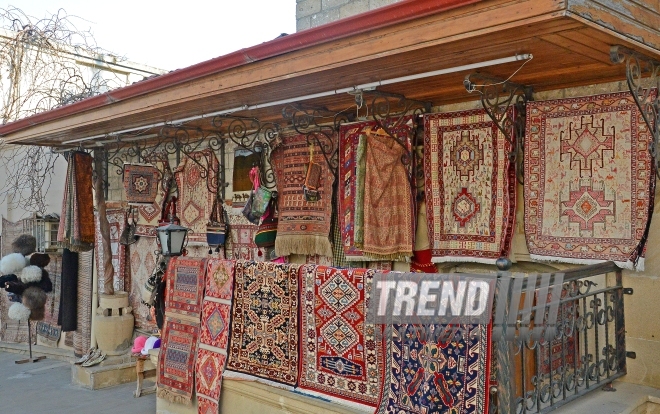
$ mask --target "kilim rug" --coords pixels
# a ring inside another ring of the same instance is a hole
[[[245,260],[264,261],[264,254],[260,254],[260,250],[254,241],[258,226],[250,222],[236,209],[228,209],[229,226],[231,235],[231,245],[226,247],[227,251],[231,253],[231,258],[235,260]]]
[[[591,264],[610,260],[625,268],[643,270],[643,243],[653,201],[655,179],[648,147],[652,137],[631,95],[627,92],[531,103],[527,110],[525,154],[525,230],[528,248],[533,259],[582,264]]]
[[[165,175],[165,178],[159,180],[157,193],[154,202],[148,205],[141,205],[137,207],[137,217],[136,236],[156,237],[156,231],[169,190],[172,180],[172,173],[169,162],[167,158],[167,154],[155,154],[149,159],[156,168]]]
[[[95,239],[93,211],[94,213],[92,182],[92,156],[86,152],[72,151],[68,157],[68,166],[62,207],[61,222],[59,228],[57,240],[72,251],[79,252],[92,250]]]
[[[402,325],[394,324],[390,332],[386,337],[386,366],[383,392],[377,413],[417,414],[438,413],[467,414],[488,414],[488,382],[490,366],[490,326],[482,325],[462,325],[460,332],[451,342],[443,342],[435,339],[420,325]],[[441,325],[430,325],[428,331],[439,332],[445,328]]]
[[[158,246],[155,238],[147,237],[140,237],[137,242],[128,246],[130,261],[129,269],[130,277],[126,278],[130,281],[130,287],[127,289],[129,293],[129,302],[132,308],[135,319],[135,327],[150,332],[155,332],[157,328],[156,322],[150,314],[150,309],[141,302],[141,288],[155,269],[157,257],[154,252],[158,250]]]
[[[287,256],[291,254],[312,255],[317,254],[332,257],[332,249],[329,237],[330,233],[332,209],[332,188],[334,180],[334,176],[331,172],[319,146],[315,144],[310,146],[305,135],[300,135],[285,138],[283,144],[273,152],[271,162],[275,171],[279,196],[278,207],[279,211],[277,235],[275,247],[277,256]],[[310,158],[310,147],[313,148],[313,161],[321,166],[321,170],[319,187],[320,199],[314,202],[309,202],[305,200],[302,187],[305,181]]]
[[[412,250],[414,242],[413,226],[413,197],[405,166],[402,163],[406,150],[391,138],[369,133],[367,139],[365,180],[364,191],[364,241],[362,250],[365,255],[373,256],[379,260],[401,260],[412,256]]]
[[[110,231],[110,244],[112,255],[112,263],[114,271],[113,286],[116,291],[125,291],[126,261],[126,246],[119,243],[119,238],[125,226],[126,211],[122,209],[107,209],[106,214]],[[103,248],[95,248],[95,257],[97,273],[102,274],[104,259]],[[96,241],[97,246],[102,246],[102,238],[100,230],[100,223],[98,213],[94,213]]]
[[[234,262],[216,259],[208,259],[205,295],[202,310],[200,339],[196,365],[196,391],[199,414],[218,413],[218,405],[220,394],[222,375],[226,363],[229,334],[229,321],[233,288]]]
[[[125,197],[130,205],[150,205],[155,202],[159,187],[160,179],[160,173],[152,164],[147,164],[125,163],[123,167],[123,182]]]
[[[192,258],[184,256],[179,256],[170,259],[166,275],[167,279],[167,288],[165,300],[165,304],[166,312],[172,312],[178,315],[185,315],[195,318],[199,318],[203,296],[207,260],[204,258]]]
[[[213,188],[219,165],[217,158],[212,150],[208,149],[203,151],[196,152],[184,157],[175,171],[175,176],[178,189],[178,208],[181,226],[189,228],[188,239],[188,244],[192,246],[197,245],[207,246],[206,227],[213,206],[214,194],[208,189]],[[199,164],[204,165],[202,169]]]
[[[579,300],[565,302],[560,305],[557,320],[557,328],[561,333],[561,337],[556,337],[550,341],[545,341],[539,345],[538,349],[541,354],[540,361],[540,372],[543,374],[553,373],[554,376],[567,372],[575,368],[575,361],[580,366],[580,358],[576,358],[580,331],[575,324],[579,315]],[[569,291],[565,289],[562,292],[562,300],[565,300],[569,295]],[[576,296],[578,293],[576,287],[571,287],[571,296]],[[549,293],[546,303],[550,303],[553,295]]]
[[[199,320],[180,319],[173,315],[168,314],[165,318],[159,361],[158,377],[157,381],[158,389],[157,396],[173,403],[190,405],[194,388],[195,359],[197,355],[197,345],[199,338]]]
[[[289,389],[296,384],[298,376],[299,350],[298,316],[299,306],[299,273],[300,265],[265,262],[237,261],[235,269],[233,304],[231,319],[231,337],[225,378],[245,378],[254,379],[276,386]]]
[[[367,308],[371,295],[373,270],[361,269],[347,269],[341,270],[324,266],[305,266],[302,271],[301,294],[301,337],[306,342],[302,344],[301,367],[299,382],[299,389],[307,393],[329,397],[336,403],[363,408],[374,407],[378,404],[382,385],[383,365],[383,352],[380,341],[376,340],[376,325],[365,323]]]
[[[92,251],[80,252],[78,258],[78,272],[77,327],[73,334],[74,336],[74,352],[77,356],[85,354],[90,348],[91,344],[91,327],[92,309],[93,253]]]
[[[499,257],[509,257],[515,216],[516,189],[515,166],[508,161],[511,145],[483,109],[449,113],[425,115],[424,162],[425,190],[429,239],[433,262],[461,261],[494,264]]]

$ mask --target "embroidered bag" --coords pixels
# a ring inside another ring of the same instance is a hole
[[[209,246],[219,246],[224,245],[226,240],[227,226],[224,214],[224,209],[220,200],[219,202],[217,196],[214,201],[213,208],[207,226],[207,242]]]
[[[277,232],[278,220],[275,215],[276,211],[277,196],[277,192],[272,192],[271,198],[266,212],[263,217],[255,236],[255,244],[259,247],[265,248],[266,247],[274,247]]]

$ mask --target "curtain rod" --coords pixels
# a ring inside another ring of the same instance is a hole
[[[171,121],[164,121],[144,126],[121,130],[115,132],[67,141],[62,143],[63,145],[87,141],[98,138],[107,137],[140,130],[144,130],[156,127],[174,124],[178,124],[200,119],[241,111],[259,109],[301,101],[329,96],[361,90],[367,90],[386,85],[437,76],[452,73],[525,60],[530,60],[533,56],[532,54],[518,54],[513,56],[453,67],[390,79],[367,83],[349,87],[331,90],[323,92],[252,105],[245,105],[238,107]]]

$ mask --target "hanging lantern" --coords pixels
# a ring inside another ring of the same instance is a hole
[[[166,224],[161,222],[161,226],[156,229],[158,244],[160,245],[162,256],[179,256],[185,253],[186,237],[189,229],[178,225],[179,221],[178,217],[176,217],[176,199],[174,196],[166,208],[169,212],[169,219],[170,223]]]

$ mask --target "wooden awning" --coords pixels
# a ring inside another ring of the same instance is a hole
[[[490,0],[408,0],[369,13],[291,35],[139,83],[0,127],[0,135],[8,143],[55,146],[78,146],[72,141],[224,110],[295,98],[372,82],[523,54],[535,56],[510,80],[542,91],[625,79],[625,66],[610,62],[610,46],[621,45],[653,58],[660,57],[660,12],[656,3],[640,7],[638,1]],[[472,70],[381,86],[376,89],[439,105],[479,99],[466,91],[462,81]],[[347,93],[307,99],[303,103],[338,111],[354,105],[354,97]],[[264,121],[283,122],[280,105],[235,111],[234,115],[256,117]],[[523,62],[515,61],[479,69],[482,73],[507,79]],[[190,124],[207,125],[209,120],[203,119]]]

